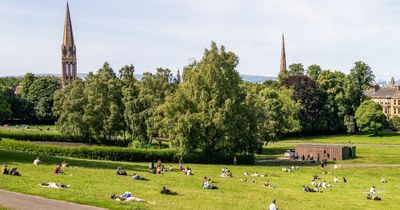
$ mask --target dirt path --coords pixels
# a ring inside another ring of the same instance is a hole
[[[102,208],[95,207],[83,205],[62,201],[48,199],[36,196],[29,195],[18,193],[2,190],[0,190],[0,203],[2,207],[7,208],[21,210],[62,210],[105,210]]]

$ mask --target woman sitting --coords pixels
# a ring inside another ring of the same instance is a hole
[[[1,169],[2,174],[8,175],[9,171],[8,172],[7,166],[8,165],[4,164]]]
[[[172,192],[172,191],[168,189],[164,186],[161,190],[160,192],[161,194],[170,195],[176,195],[179,193],[175,192]]]
[[[126,176],[127,174],[125,170],[123,169],[121,168],[123,167],[118,167],[116,173],[118,174],[116,175],[121,175]]]
[[[63,174],[63,170],[62,172],[60,165],[56,165],[54,169],[53,170],[54,175],[55,174],[59,174],[62,175]]]
[[[276,188],[270,184],[268,179],[267,182],[264,183],[264,187],[269,188]]]
[[[203,189],[218,189],[218,187],[214,186],[211,185],[208,181],[209,180],[203,182]]]
[[[61,164],[61,165],[64,169],[64,167],[69,167],[69,164],[64,160]]]

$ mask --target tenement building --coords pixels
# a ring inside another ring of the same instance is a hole
[[[388,85],[382,86],[377,85],[370,89],[365,92],[365,95],[369,96],[373,101],[381,105],[383,110],[383,113],[389,118],[390,118],[395,115],[400,116],[400,86],[395,84],[395,78],[394,80],[393,76]]]

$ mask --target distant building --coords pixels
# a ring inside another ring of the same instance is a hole
[[[71,20],[68,2],[67,2],[65,18],[64,27],[63,40],[61,48],[62,60],[62,85],[64,86],[69,84],[74,80],[77,78],[77,69],[76,48],[74,42],[74,40]]]
[[[389,119],[393,116],[400,116],[400,86],[395,84],[395,81],[393,77],[392,77],[388,85],[384,86],[381,86],[377,85],[370,89],[366,91],[365,90],[365,95],[370,96],[371,100],[381,105],[382,107],[383,112]]]

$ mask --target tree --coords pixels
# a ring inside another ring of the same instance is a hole
[[[145,72],[140,82],[131,83],[129,88],[124,91],[125,115],[125,119],[128,127],[133,137],[140,141],[143,144],[147,144],[151,138],[159,135],[160,134],[159,130],[163,127],[162,122],[162,114],[157,107],[163,104],[167,95],[173,93],[174,89],[174,85],[172,82],[172,75],[170,69],[158,68],[155,74]]]
[[[292,63],[294,64],[290,64],[288,68],[289,69],[288,71],[288,75],[291,76],[297,76],[304,75],[304,70],[305,72],[303,65],[304,64],[298,63]]]
[[[400,117],[398,116],[392,116],[394,117],[390,118],[389,122],[390,126],[391,129],[395,131],[400,131]]]
[[[60,86],[60,79],[52,76],[42,76],[44,77],[39,77],[35,79],[29,87],[28,92],[24,94],[26,94],[26,99],[32,104],[34,109],[35,115],[40,121],[45,122],[55,122],[54,116],[52,113],[53,101],[53,97],[54,93]]]
[[[109,64],[107,62],[94,74],[90,72],[86,78],[86,81],[84,93],[87,98],[87,102],[84,108],[83,122],[88,125],[90,133],[92,133],[96,138],[111,139],[121,133],[123,128],[125,128],[125,123],[123,115],[124,111],[124,107],[122,101],[122,90],[118,79]]]
[[[385,121],[386,119],[384,113],[383,115],[382,107],[378,104],[370,100],[366,100],[358,107],[355,113],[356,122],[358,127],[360,130],[365,132],[372,133],[376,136],[378,132],[384,128]]]
[[[245,95],[240,87],[241,79],[236,69],[238,62],[238,57],[232,52],[226,52],[224,46],[219,47],[213,42],[210,48],[205,50],[202,59],[198,62],[194,62],[185,67],[183,73],[183,83],[180,84],[176,92],[173,96],[168,96],[165,104],[161,108],[165,117],[164,124],[168,126],[164,131],[169,134],[172,143],[182,151],[187,153],[192,151],[199,150],[210,156],[220,153],[255,152],[259,146],[257,139],[254,132],[256,127],[254,120],[251,116],[251,108],[245,106]]]
[[[322,70],[320,66],[315,64],[308,66],[307,69],[307,76],[308,76],[312,79],[316,81],[318,80],[318,76],[319,76]]]
[[[22,79],[20,84],[22,87],[22,96],[25,97],[28,95],[30,88],[30,87],[36,79],[35,75],[32,73],[26,73]]]
[[[293,88],[294,92],[292,98],[297,101],[301,103],[302,106],[298,114],[298,119],[300,120],[301,128],[303,133],[307,133],[324,130],[326,127],[326,121],[323,120],[325,99],[325,95],[318,86],[316,82],[307,76],[301,75],[303,76],[290,76],[283,81],[283,85],[288,88]]]
[[[3,91],[0,91],[0,123],[2,123],[6,120],[12,115],[12,111],[10,105],[7,101],[5,95]]]
[[[333,133],[344,130],[344,120],[345,112],[343,111],[346,107],[345,92],[344,86],[345,82],[345,74],[341,72],[335,71],[325,70],[323,71],[319,71],[317,79],[320,89],[324,92],[326,96],[326,100],[324,104],[324,116],[322,116],[325,120],[327,124],[325,130]]]
[[[355,120],[353,116],[346,115],[344,118],[344,125],[346,126],[346,130],[347,134],[350,134],[348,135],[355,133],[356,129],[356,125]]]
[[[75,80],[63,89],[57,90],[54,95],[54,99],[53,114],[59,119],[56,121],[56,125],[60,131],[64,134],[74,136],[82,136],[86,138],[90,138],[89,125],[83,120],[84,112],[84,107],[87,102],[87,99],[84,93],[84,82],[80,80]]]
[[[355,62],[355,66],[350,70],[350,74],[346,77],[345,86],[345,92],[346,106],[343,111],[344,115],[349,115],[354,116],[355,111],[366,98],[364,91],[371,87],[375,77],[370,67],[365,63],[361,61],[357,61],[359,62]]]

